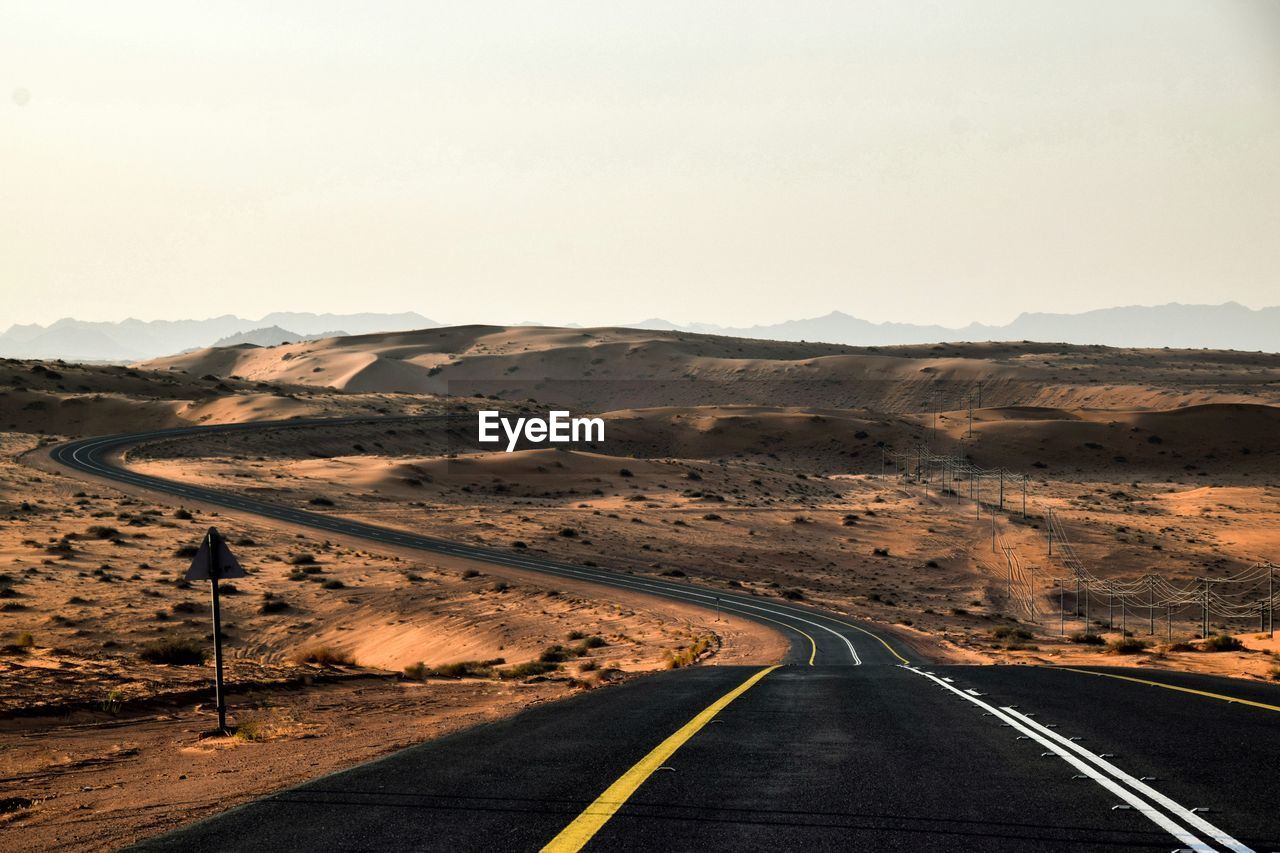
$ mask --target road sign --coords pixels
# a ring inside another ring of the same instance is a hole
[[[185,576],[186,580],[205,580],[233,578],[247,576],[215,527],[211,527],[202,542]]]
[[[226,706],[224,697],[222,643],[220,615],[219,579],[243,577],[247,574],[229,549],[216,527],[211,527],[206,534],[185,576],[187,580],[209,580],[211,585],[211,604],[215,657],[215,694],[220,732],[226,734]]]

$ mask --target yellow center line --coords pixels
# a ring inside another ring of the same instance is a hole
[[[1048,666],[1044,668],[1069,671],[1087,675],[1098,676],[1137,683],[1206,697],[1237,704],[1247,705],[1267,710],[1280,712],[1280,706],[1268,704],[1256,701],[1175,685],[1163,682],[1109,673],[1092,671],[1062,666]]]
[[[909,664],[910,661],[897,652],[888,642],[878,635],[860,626],[832,617],[823,615],[829,620],[861,632],[874,639],[878,642],[896,658],[903,664]]]
[[[757,672],[736,688],[718,699],[651,751],[604,791],[599,797],[542,849],[542,853],[577,853],[625,803],[641,784],[695,734],[713,719],[723,709],[779,666],[773,665]]]
[[[782,626],[790,629],[800,634],[810,641],[811,647],[811,654],[808,660],[808,666],[814,666],[816,654],[816,643],[813,637],[804,631],[788,623],[762,616],[754,613],[744,614],[748,619],[762,619]],[[743,611],[736,610],[732,611],[738,613],[743,613]],[[723,608],[727,610],[730,608]]]

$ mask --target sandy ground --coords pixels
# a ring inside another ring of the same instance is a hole
[[[805,601],[872,621],[936,660],[978,663],[1133,664],[1280,679],[1280,646],[1258,636],[1256,618],[1211,626],[1243,640],[1243,652],[1201,651],[1198,612],[1175,613],[1172,644],[1161,619],[1152,638],[1140,607],[1122,620],[1149,647],[1125,656],[1068,639],[1087,627],[1070,600],[1062,637],[1054,582],[1067,568],[1047,554],[1043,514],[1051,507],[1094,574],[1123,581],[1155,570],[1179,585],[1222,578],[1280,554],[1280,355],[1254,353],[1124,350],[1025,342],[868,348],[716,338],[682,333],[472,326],[269,347],[201,351],[130,368],[0,360],[0,475],[0,849],[107,849],[279,787],[460,727],[658,668],[699,637],[714,636],[712,663],[776,661],[786,641],[774,632],[686,607],[521,572],[330,539],[61,474],[36,448],[58,435],[104,434],[173,426],[325,415],[453,414],[455,420],[379,427],[358,425],[168,442],[132,451],[128,461],[143,470],[385,525],[783,600]],[[189,548],[212,523],[220,527],[251,572],[223,602],[235,738],[209,738],[208,667],[147,662],[140,653],[157,641],[211,641],[204,591],[181,580]],[[974,504],[895,480],[892,453],[921,444],[1029,476],[1029,518],[1012,511],[996,519],[974,517]],[[474,408],[545,412],[542,400],[606,416],[608,441],[570,451],[474,452]],[[502,659],[499,668],[528,662],[582,634],[604,642],[532,678],[402,679],[404,667]],[[1115,640],[1103,601],[1092,599],[1090,632]],[[338,662],[304,661],[319,646]]]
[[[1280,487],[1273,485],[1203,486],[1193,482],[1036,481],[1029,491],[1027,520],[1020,518],[1021,490],[1009,487],[1008,512],[997,517],[998,550],[993,552],[990,515],[977,519],[968,498],[925,496],[920,488],[875,475],[798,476],[752,460],[620,459],[599,454],[545,450],[445,458],[358,456],[305,459],[175,457],[135,461],[141,470],[235,490],[254,482],[253,495],[303,505],[322,491],[334,501],[322,511],[432,534],[642,573],[685,578],[691,583],[810,602],[877,622],[950,660],[1058,663],[1100,662],[1173,667],[1257,678],[1275,677],[1274,645],[1257,639],[1257,619],[1211,623],[1212,631],[1239,635],[1250,651],[1211,653],[1170,650],[1163,616],[1149,652],[1120,656],[1061,637],[1054,580],[1068,574],[1061,561],[1048,558],[1043,513],[1051,506],[1070,533],[1074,550],[1102,578],[1127,581],[1154,569],[1177,583],[1192,584],[1201,576],[1227,576],[1280,552]],[[1173,643],[1192,641],[1200,629],[1198,611],[1175,614]],[[1027,589],[1033,605],[1009,597],[1007,546],[1018,555],[1019,587]],[[1109,637],[1105,602],[1094,598],[1090,630]],[[1125,623],[1145,639],[1147,611],[1133,607]],[[1086,628],[1082,615],[1068,614],[1064,636]],[[1112,613],[1117,630],[1125,616]]]
[[[294,782],[543,701],[667,666],[669,658],[704,636],[715,637],[709,663],[775,662],[785,649],[785,639],[748,621],[722,620],[696,608],[531,575],[418,554],[364,551],[358,542],[326,541],[258,521],[156,502],[146,496],[29,467],[15,460],[39,444],[36,436],[6,433],[0,436],[0,816],[0,849],[107,849]],[[154,642],[186,637],[208,646],[207,592],[180,579],[191,558],[178,551],[197,542],[210,524],[222,529],[249,572],[222,601],[232,722],[244,737],[205,739],[211,725],[210,667],[149,663],[139,654]],[[402,680],[398,671],[422,661],[428,666],[503,659],[496,669],[535,660],[550,646],[572,647],[580,637],[600,637],[600,645],[574,654],[553,672],[533,677]],[[298,659],[319,646],[355,663],[326,665]],[[176,806],[171,789],[154,787],[157,778],[183,787]],[[357,731],[346,725],[356,714],[362,721]]]
[[[80,712],[63,717],[0,719],[0,803],[7,804],[7,814],[0,814],[0,851],[116,849],[275,790],[456,730],[518,712],[530,705],[563,697],[575,689],[564,683],[513,684],[474,680],[417,683],[365,678],[296,690],[235,691],[228,698],[242,720],[241,737],[207,737],[214,719],[209,705],[160,705],[141,715]]]

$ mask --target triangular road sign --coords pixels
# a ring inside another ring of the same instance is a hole
[[[245,577],[246,573],[229,549],[224,540],[216,528],[211,527],[202,542],[185,576],[186,580],[219,579]]]

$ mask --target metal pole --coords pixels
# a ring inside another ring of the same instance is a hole
[[[1052,557],[1053,532],[1052,515],[1052,510],[1050,507],[1046,512],[1046,519],[1048,539],[1048,556]]]
[[[994,508],[991,514],[992,534],[992,551],[996,552],[996,514]]]
[[[211,596],[214,643],[215,671],[215,697],[219,731],[224,734],[227,732],[226,719],[226,708],[224,690],[222,643],[220,621],[220,601],[218,579],[221,569],[219,562],[219,543],[211,532],[208,536],[209,541]]]
[[[1203,580],[1203,623],[1201,637],[1208,638],[1209,602],[1209,582],[1206,576]]]
[[[1268,632],[1270,637],[1274,638],[1274,608],[1275,604],[1274,587],[1274,573],[1275,569],[1274,565],[1268,564],[1269,572],[1268,599]]]
[[[1088,583],[1087,580],[1084,584],[1084,620],[1086,633],[1088,633],[1090,629],[1090,617],[1089,613],[1090,607],[1090,600]]]
[[[1055,581],[1059,588],[1060,596],[1060,636],[1065,636],[1065,585],[1060,582]]]
[[[1108,630],[1112,631],[1114,627],[1114,590],[1110,588],[1108,590]]]
[[[1155,621],[1154,612],[1154,576],[1148,576],[1149,596],[1149,609],[1150,627],[1149,634],[1154,636]]]

